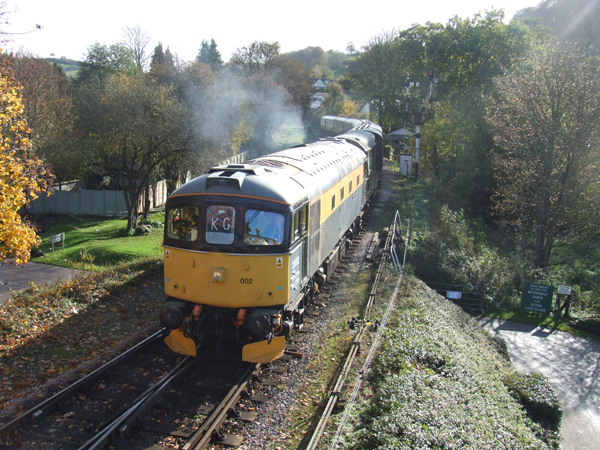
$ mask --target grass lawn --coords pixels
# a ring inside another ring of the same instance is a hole
[[[40,249],[46,254],[42,257],[33,259],[32,261],[60,266],[96,271],[102,270],[108,266],[141,257],[162,257],[163,228],[152,228],[148,235],[133,236],[126,233],[127,219],[118,219],[95,216],[79,216],[59,215],[45,217],[43,220],[49,228],[41,234],[42,242]],[[49,236],[65,233],[64,251],[60,242],[54,244],[54,256],[52,252]],[[164,222],[164,212],[157,212],[150,215],[152,220]]]

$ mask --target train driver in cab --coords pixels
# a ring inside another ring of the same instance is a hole
[[[253,210],[251,209],[246,211],[246,226],[244,242],[249,245],[278,245],[284,242],[285,220],[282,214],[273,212]]]
[[[273,213],[271,219],[272,219],[265,229],[263,236],[273,241],[277,244],[281,244],[283,242],[284,230],[284,225],[285,223],[284,218],[281,214]]]

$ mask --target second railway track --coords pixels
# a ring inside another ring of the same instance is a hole
[[[106,447],[129,450],[171,448],[196,448],[188,442],[202,442],[215,437],[218,427],[222,422],[222,416],[232,410],[258,368],[235,360],[214,362],[214,354],[200,353],[197,358],[182,357],[169,351],[161,340],[163,333],[159,331],[95,371],[0,427],[1,449],[97,449]],[[199,430],[205,433],[199,436]]]

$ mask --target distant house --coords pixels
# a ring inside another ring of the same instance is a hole
[[[312,90],[317,92],[321,92],[325,90],[327,86],[326,80],[320,78],[315,80],[314,80],[312,85],[311,86]]]
[[[327,79],[326,75],[324,73],[321,78],[315,79],[314,78],[311,87],[314,93],[315,92],[322,92],[327,89],[327,86],[331,83],[335,81]]]

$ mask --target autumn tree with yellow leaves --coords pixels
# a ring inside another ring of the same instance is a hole
[[[30,250],[41,243],[35,231],[34,225],[21,215],[22,211],[28,200],[36,198],[38,193],[47,190],[52,177],[41,159],[36,156],[29,136],[30,132],[26,121],[23,117],[23,107],[20,91],[21,87],[15,80],[9,64],[10,56],[0,53],[0,260],[5,262],[7,258],[14,258],[17,264],[26,263],[30,257]]]

